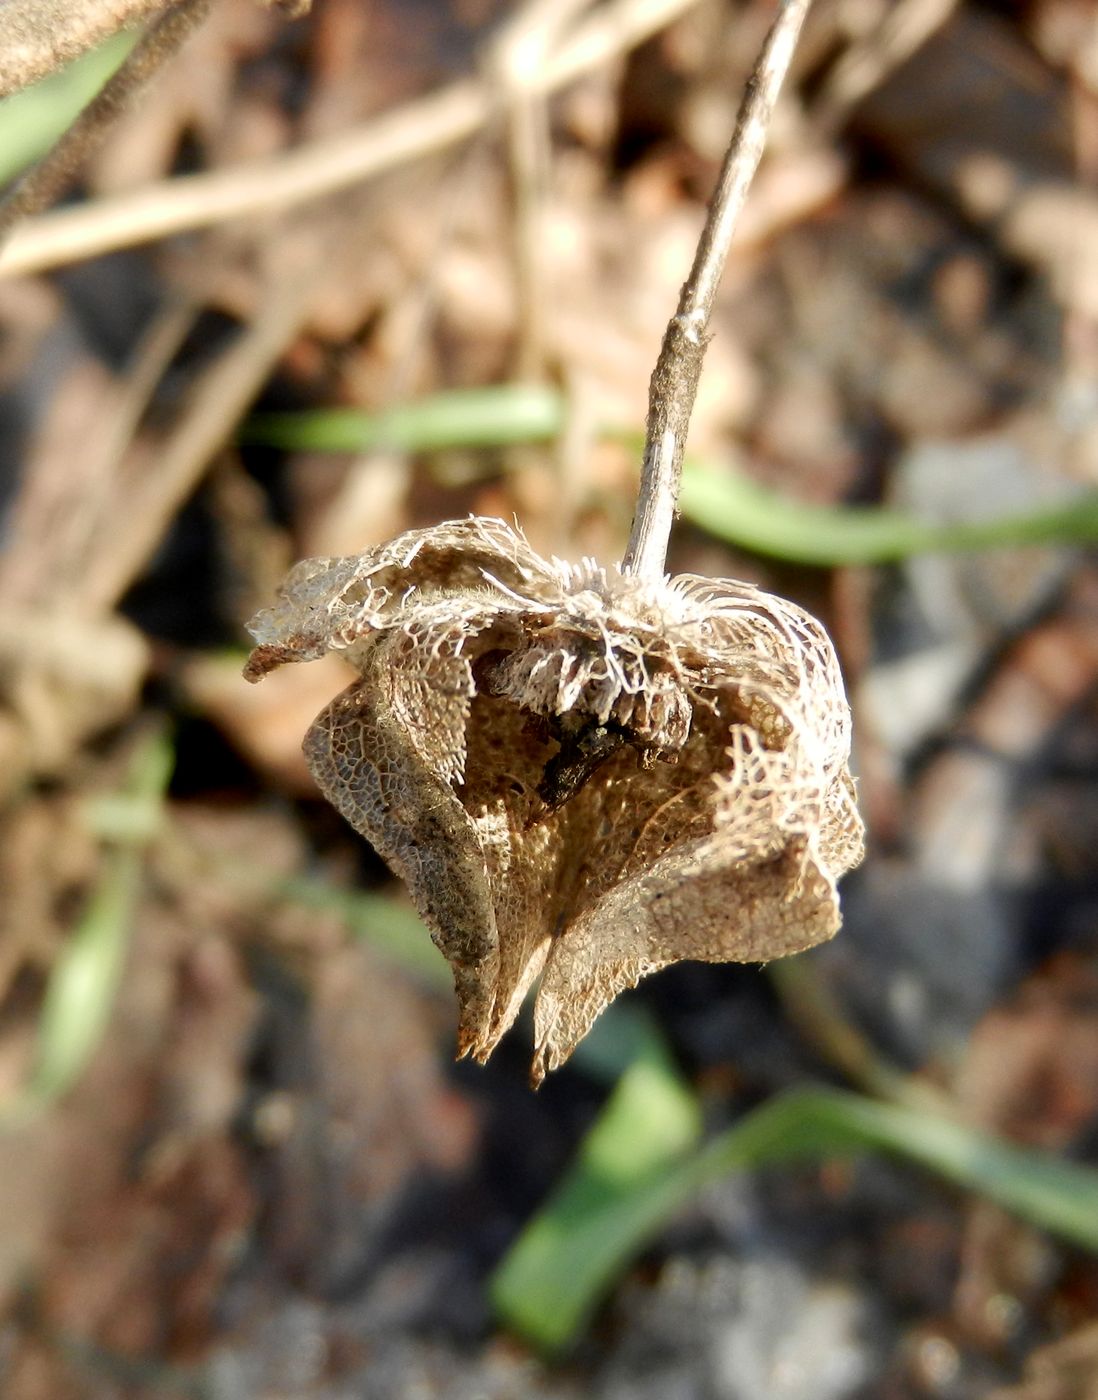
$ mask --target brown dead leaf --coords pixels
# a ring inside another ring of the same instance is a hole
[[[606,1004],[645,975],[678,960],[764,960],[801,950],[833,935],[840,924],[835,879],[862,856],[862,832],[849,771],[849,715],[832,646],[819,624],[793,605],[744,583],[688,576],[654,582],[595,565],[541,559],[518,532],[496,520],[473,518],[412,532],[358,557],[306,560],[289,574],[277,605],[250,623],[258,644],[244,673],[254,681],[283,664],[340,652],[362,675],[324,710],[305,738],[306,759],[324,794],[408,882],[418,909],[453,968],[460,1007],[459,1053],[487,1059],[536,979],[534,1083],[565,1061]]]

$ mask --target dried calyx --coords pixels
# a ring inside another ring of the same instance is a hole
[[[743,583],[690,576],[653,580],[594,565],[542,559],[517,531],[496,520],[474,518],[414,531],[359,557],[305,560],[288,575],[276,605],[249,624],[257,643],[244,674],[253,681],[282,664],[339,651],[361,674],[315,721],[304,742],[309,767],[326,797],[408,883],[413,901],[453,969],[460,1006],[459,1053],[487,1059],[536,979],[534,1083],[563,1062],[617,992],[677,959],[762,962],[828,939],[840,926],[836,879],[862,857],[862,833],[849,772],[849,712],[833,650],[821,626],[795,605]]]

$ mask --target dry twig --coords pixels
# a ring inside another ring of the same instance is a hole
[[[746,89],[737,124],[711,201],[691,272],[682,290],[677,311],[669,323],[650,384],[647,428],[638,506],[622,567],[624,571],[651,577],[661,577],[678,495],[684,450],[707,341],[707,330],[717,289],[737,221],[762,153],[769,123],[811,0],[784,0]]]
[[[829,75],[812,112],[816,127],[830,132],[837,130],[851,108],[884,82],[888,75],[908,59],[934,32],[945,24],[957,6],[958,0],[898,0],[884,15],[872,33],[852,44],[840,57]]]
[[[67,453],[32,452],[27,459],[20,491],[13,502],[8,522],[10,536],[6,550],[0,553],[0,605],[20,615],[28,610],[87,615],[83,608],[87,576],[101,550],[112,554],[116,548],[120,465],[132,445],[141,420],[166,369],[193,323],[198,310],[192,303],[172,304],[159,314],[137,348],[126,376],[103,395],[96,427],[83,439],[79,473],[73,473]]]
[[[451,148],[476,133],[494,117],[497,107],[491,82],[466,79],[362,126],[247,166],[173,179],[85,206],[48,213],[21,225],[0,254],[0,275],[24,274],[237,218],[269,214],[353,185],[419,158]],[[531,78],[530,93],[550,93],[645,40],[695,4],[698,0],[617,0],[587,18]]]
[[[197,486],[209,464],[255,396],[304,319],[323,268],[322,264],[279,279],[265,298],[260,315],[199,379],[177,424],[158,449],[155,464],[149,464],[128,491],[127,530],[102,529],[81,590],[81,606],[92,614],[114,607],[148,563],[176,514]]]
[[[537,377],[543,368],[542,359],[546,308],[543,281],[542,226],[548,178],[550,135],[545,93],[532,90],[537,75],[572,20],[590,5],[590,0],[529,0],[499,33],[490,56],[490,67],[503,92],[514,211],[513,226],[519,328],[517,370],[520,377]]]

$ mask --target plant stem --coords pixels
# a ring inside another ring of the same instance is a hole
[[[684,450],[708,336],[708,326],[717,289],[736,224],[761,157],[769,124],[811,0],[783,0],[747,85],[735,128],[708,211],[689,277],[682,288],[677,311],[668,324],[650,384],[646,436],[638,504],[621,569],[638,575],[656,577],[664,573],[667,546],[679,491]]]
[[[8,246],[0,251],[0,278],[39,271],[225,221],[277,212],[367,180],[412,161],[450,149],[481,130],[499,111],[491,79],[463,79],[357,126],[240,166],[164,179],[139,188],[40,215],[17,227]],[[549,94],[634,48],[693,6],[699,0],[608,0],[584,19],[530,80],[530,91]],[[0,0],[0,13],[6,14],[12,0]]]

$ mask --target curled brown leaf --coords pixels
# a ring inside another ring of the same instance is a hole
[[[453,969],[460,1008],[459,1053],[487,1059],[536,980],[534,1082],[564,1062],[606,1004],[643,976],[677,960],[762,961],[798,951],[833,936],[840,924],[836,880],[862,857],[862,830],[849,771],[850,717],[835,656],[824,629],[799,607],[744,583],[686,575],[654,581],[595,564],[542,559],[517,531],[497,520],[474,518],[407,533],[359,557],[306,560],[289,573],[276,604],[249,624],[257,643],[244,674],[254,681],[283,663],[340,652],[362,676],[323,711],[305,737],[306,760],[323,793],[406,881],[419,911]]]

